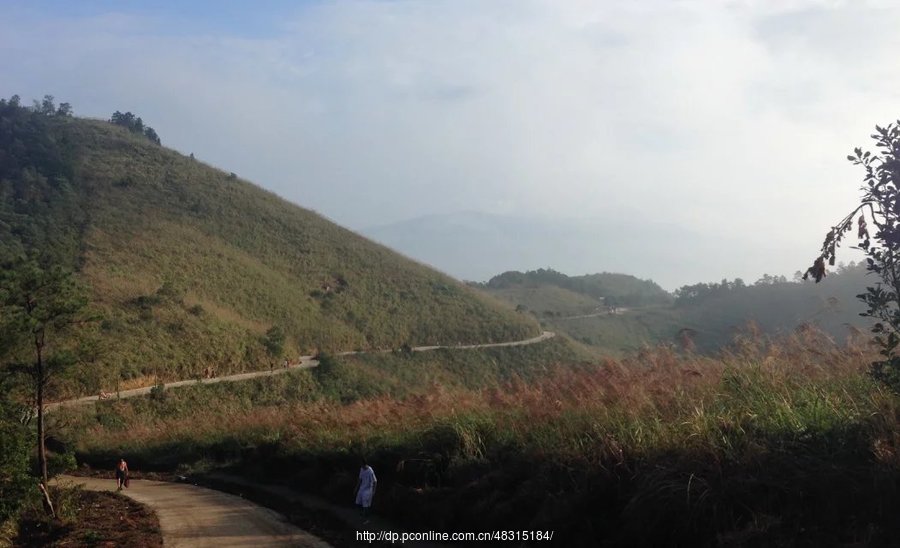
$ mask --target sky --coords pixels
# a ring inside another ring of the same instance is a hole
[[[614,221],[619,230],[638,233],[645,224],[672,226],[704,237],[703,270],[709,281],[740,276],[750,281],[764,272],[789,275],[811,263],[829,226],[850,209],[859,195],[862,174],[845,159],[854,146],[870,147],[872,129],[900,118],[900,77],[896,57],[900,47],[900,8],[893,2],[779,0],[773,1],[406,0],[141,2],[3,0],[0,22],[0,95],[37,98],[49,93],[73,105],[76,115],[106,118],[115,110],[135,112],[157,130],[165,145],[237,174],[358,231],[424,216],[471,212],[539,219],[541,223]],[[647,262],[635,273],[674,285],[701,280],[678,275],[679,264]],[[607,269],[598,257],[595,271]]]

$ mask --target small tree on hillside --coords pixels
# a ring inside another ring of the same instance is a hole
[[[54,103],[55,98],[51,95],[45,95],[42,101],[34,100],[33,103],[33,111],[48,116],[54,115],[56,111],[56,107]]]
[[[158,135],[155,130],[151,127],[147,126],[144,130],[144,135],[151,141],[159,145],[161,141]]]
[[[47,388],[54,376],[75,362],[76,353],[66,335],[76,323],[81,322],[87,301],[83,290],[77,285],[71,272],[59,266],[44,267],[32,260],[11,266],[6,264],[0,280],[0,353],[8,370],[25,373],[31,380],[37,413],[37,438],[38,462],[42,479],[45,485],[48,479],[45,439],[44,407]]]
[[[876,126],[876,133],[871,136],[876,142],[877,153],[856,148],[847,159],[865,170],[864,182],[860,204],[833,226],[826,236],[820,253],[802,279],[814,278],[817,283],[826,276],[826,264],[835,265],[836,251],[845,236],[855,228],[860,249],[866,254],[866,270],[878,276],[880,280],[858,296],[868,307],[864,314],[877,320],[872,329],[883,358],[873,363],[872,374],[896,390],[900,390],[900,357],[897,352],[900,345],[900,128],[900,122],[883,127]]]
[[[127,128],[130,132],[142,135],[151,141],[157,144],[161,144],[161,141],[157,133],[152,127],[145,125],[142,119],[129,112],[124,113],[117,111],[112,114],[109,123]]]

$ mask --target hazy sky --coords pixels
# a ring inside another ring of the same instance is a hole
[[[166,145],[240,175],[350,227],[359,228],[425,215],[464,210],[548,218],[622,219],[622,231],[649,222],[675,225],[722,240],[708,278],[794,272],[812,258],[828,226],[853,205],[862,177],[844,158],[853,146],[867,146],[872,128],[900,118],[900,10],[890,3],[787,1],[760,2],[403,0],[315,2],[147,2],[3,1],[0,22],[0,95],[32,99],[48,93],[73,104],[77,115],[108,117],[113,110],[132,110],[156,129]],[[765,258],[769,248],[773,259],[755,272],[735,271],[744,254]]]

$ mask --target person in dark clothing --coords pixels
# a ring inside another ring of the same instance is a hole
[[[128,472],[129,472],[127,463],[124,458],[120,458],[120,459],[116,467],[115,473],[117,482],[117,490],[120,491],[124,488],[123,487],[127,488],[129,483],[128,478]]]

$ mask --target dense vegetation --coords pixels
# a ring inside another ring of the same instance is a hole
[[[52,333],[47,337],[47,318],[56,314],[48,309],[48,300],[58,301],[56,292],[44,274],[53,272],[56,279],[70,279],[71,269],[76,268],[81,249],[80,242],[86,219],[78,195],[72,185],[74,173],[71,156],[67,154],[66,145],[53,137],[49,130],[52,120],[67,120],[71,114],[71,106],[64,103],[57,108],[49,95],[29,109],[21,106],[19,97],[13,96],[9,101],[0,99],[0,390],[0,529],[13,521],[22,503],[37,498],[36,483],[27,478],[32,469],[29,457],[35,445],[29,435],[32,416],[27,411],[34,401],[39,401],[47,384],[50,369],[60,369],[64,360],[54,349],[58,341]],[[47,476],[43,423],[38,416],[38,475]],[[34,360],[35,344],[46,351],[46,360]]]
[[[259,367],[271,360],[273,327],[284,336],[277,358],[328,351],[370,348],[397,348],[403,345],[505,341],[536,335],[537,323],[473,289],[391,252],[242,180],[160,146],[118,124],[81,119],[21,106],[17,98],[0,103],[0,238],[3,260],[24,255],[43,257],[76,270],[80,281],[90,289],[91,306],[103,319],[100,324],[102,345],[91,365],[74,369],[68,383],[58,383],[54,389],[91,393],[123,383],[151,384],[158,379],[185,378]]]
[[[20,508],[27,498],[29,491],[33,491],[34,487],[30,477],[29,449],[33,448],[28,430],[20,420],[18,413],[19,409],[4,396],[0,396],[0,545],[3,544],[4,530],[5,526],[15,519]]]
[[[145,137],[158,145],[162,143],[156,131],[152,127],[145,125],[141,117],[137,116],[130,112],[122,113],[116,110],[110,118],[110,123],[124,127],[131,132]]]
[[[534,345],[473,350],[441,350],[433,352],[398,352],[334,357],[323,354],[319,368],[243,382],[202,385],[159,391],[150,397],[103,402],[95,407],[66,409],[51,416],[61,435],[77,447],[82,458],[100,464],[110,456],[105,451],[123,451],[136,466],[159,466],[191,463],[207,454],[207,444],[214,445],[224,432],[212,432],[202,425],[213,415],[225,417],[252,413],[254,409],[309,404],[327,407],[357,404],[371,398],[394,398],[399,400],[426,394],[436,387],[473,390],[486,387],[499,387],[511,379],[534,380],[542,378],[549,367],[561,364],[586,362],[590,357],[579,352],[563,339],[555,338]],[[122,438],[122,444],[112,443],[103,433],[147,428],[154,431],[160,421],[188,419],[198,417],[192,439],[182,438],[177,446],[170,446],[158,453],[153,448],[155,435],[146,438],[147,444]],[[223,450],[232,457],[236,456],[233,445]]]
[[[691,329],[690,335],[699,348],[708,350],[720,347],[728,342],[736,330],[751,322],[768,334],[787,333],[800,326],[814,325],[840,342],[871,323],[859,316],[865,309],[856,296],[871,281],[862,265],[852,264],[839,266],[828,280],[819,286],[804,282],[797,277],[794,281],[788,281],[782,277],[765,277],[750,285],[724,281],[720,284],[707,284],[711,291],[698,293],[690,297],[682,290],[671,312],[681,323],[678,327]]]
[[[87,216],[82,206],[83,196],[75,186],[75,162],[71,137],[53,134],[53,126],[70,121],[66,114],[54,114],[50,97],[45,111],[23,108],[17,95],[8,100],[0,100],[0,261],[5,269],[11,268],[12,262],[26,254],[40,257],[45,262],[61,263],[74,268],[82,251],[83,232],[86,226]]]
[[[821,285],[803,283],[798,273],[792,282],[781,276],[765,275],[751,285],[739,280],[687,285],[678,289],[669,303],[627,307],[610,307],[590,294],[572,289],[573,284],[565,282],[565,275],[543,270],[541,276],[507,273],[499,276],[486,286],[487,291],[524,311],[529,311],[550,329],[567,334],[576,340],[606,352],[617,354],[639,350],[647,345],[674,344],[700,351],[712,352],[728,344],[737,332],[753,323],[756,329],[768,334],[788,333],[799,325],[814,325],[838,340],[843,340],[852,331],[870,324],[859,316],[866,309],[855,296],[870,282],[862,265],[840,265]]]
[[[409,356],[410,366],[391,366],[372,356],[360,362],[336,362],[326,375],[348,376],[333,395],[320,396],[324,380],[311,371],[240,386],[198,387],[166,394],[165,399],[112,402],[65,419],[85,431],[78,439],[83,458],[103,464],[118,451],[126,451],[134,462],[173,468],[192,462],[206,467],[232,464],[232,471],[263,481],[285,484],[345,503],[354,481],[355,455],[365,452],[380,476],[376,510],[417,530],[554,529],[554,545],[776,545],[796,543],[889,545],[896,537],[897,483],[900,479],[900,406],[865,373],[871,353],[858,341],[844,348],[808,328],[781,342],[747,337],[736,340],[730,351],[712,359],[659,348],[625,360],[572,366],[572,357],[561,356],[562,366],[540,367],[526,356],[492,356],[499,364],[522,363],[522,376],[507,368],[490,382],[453,384],[448,373],[461,366],[460,355]],[[437,382],[392,384],[394,374],[418,370],[433,358],[422,378]]]
[[[541,302],[534,302],[529,299],[529,295],[535,295],[534,290],[542,288],[559,288],[580,296],[575,299],[581,311],[585,313],[601,306],[641,306],[671,302],[671,296],[654,282],[647,280],[642,280],[630,275],[613,273],[602,273],[579,276],[569,276],[550,269],[539,269],[525,272],[511,271],[496,275],[484,284],[474,283],[470,285],[501,293],[508,301],[518,297],[522,306],[533,311],[542,311]]]

